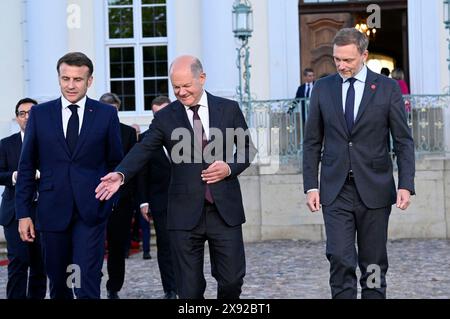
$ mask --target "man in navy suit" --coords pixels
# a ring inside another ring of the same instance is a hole
[[[238,175],[249,166],[255,153],[243,114],[236,102],[211,95],[203,89],[206,78],[202,65],[197,58],[190,56],[182,56],[175,59],[170,68],[170,78],[177,100],[156,114],[146,137],[131,150],[115,171],[105,176],[97,188],[97,198],[107,200],[125,183],[130,179],[164,146],[170,155],[171,163],[171,179],[168,192],[167,227],[169,231],[174,260],[177,291],[180,298],[203,298],[206,285],[203,270],[205,240],[209,243],[212,274],[218,282],[218,298],[239,298],[245,274],[245,258],[242,229],[245,218]]]
[[[315,76],[314,72],[312,68],[305,68],[303,72],[304,83],[298,87],[295,98],[296,99],[300,100],[302,126],[304,131],[304,126],[306,118],[306,108],[307,104],[305,103],[305,99],[309,99],[311,96],[313,88],[315,81]]]
[[[152,157],[138,176],[138,190],[140,201],[140,208],[142,216],[148,223],[153,218],[156,235],[157,253],[157,258],[164,294],[164,299],[176,299],[176,286],[173,262],[171,254],[169,233],[167,227],[168,187],[169,189],[171,165],[166,149],[162,147]],[[164,96],[160,96],[153,99],[151,107],[154,115],[170,104],[170,99]],[[140,141],[145,138],[149,131],[148,130],[141,134]]]
[[[327,239],[326,255],[330,263],[330,281],[332,298],[357,298],[357,277],[355,271],[358,263],[361,273],[360,283],[363,298],[386,298],[386,274],[388,267],[387,249],[386,248],[389,217],[393,203],[403,211],[409,206],[410,196],[414,194],[415,157],[413,140],[407,124],[405,111],[400,90],[395,81],[375,73],[368,69],[365,63],[368,56],[368,38],[354,28],[346,28],[339,31],[333,40],[333,55],[338,73],[317,81],[311,98],[310,111],[307,121],[303,160],[304,188],[307,198],[307,205],[312,212],[318,211],[322,207]],[[393,175],[393,168],[386,141],[390,133],[392,135],[398,168],[398,191],[396,191]],[[319,161],[321,162],[320,179],[320,193],[318,178]],[[357,240],[357,251],[355,247],[355,235]]]
[[[5,189],[2,195],[2,200],[0,208],[0,225],[4,226],[4,231],[7,244],[8,258],[8,280],[6,290],[6,295],[8,299],[45,299],[47,280],[44,269],[41,253],[40,237],[37,237],[35,242],[31,243],[22,242],[18,230],[18,223],[15,212],[15,201],[14,197],[17,178],[17,172],[22,144],[24,134],[29,116],[30,108],[38,103],[34,100],[29,98],[25,98],[18,101],[15,109],[16,119],[21,131],[3,139],[0,142],[0,185],[4,185]],[[33,204],[31,215],[34,220],[34,206]],[[35,177],[40,177],[37,171]]]
[[[34,173],[37,168],[41,174],[38,188],[39,196],[36,213],[36,230],[40,231],[46,269],[50,282],[50,298],[73,299],[72,285],[78,298],[100,298],[101,271],[103,262],[106,221],[110,215],[113,202],[101,202],[94,197],[95,188],[101,176],[115,167],[123,156],[117,112],[113,106],[98,102],[87,97],[86,93],[92,82],[93,65],[90,59],[82,53],[74,52],[63,56],[57,63],[58,76],[62,97],[33,107],[30,114],[21,154],[16,191],[16,213],[19,220],[19,229],[22,240],[29,242],[35,241],[35,227],[31,217],[33,199]]]
[[[298,99],[306,98],[310,98],[312,93],[313,86],[315,82],[315,75],[313,69],[309,68],[305,68],[303,72],[304,82],[303,84],[298,87],[295,98]]]

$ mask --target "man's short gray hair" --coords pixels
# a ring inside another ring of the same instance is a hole
[[[360,54],[362,54],[368,49],[369,41],[366,35],[354,28],[344,28],[339,30],[333,40],[333,45],[339,46],[343,46],[352,44],[356,45],[357,48]]]

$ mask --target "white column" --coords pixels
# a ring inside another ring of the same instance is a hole
[[[105,91],[104,73],[101,74],[104,61],[104,55],[97,58],[96,53],[96,42],[101,42],[104,46],[106,35],[103,28],[97,29],[96,19],[105,23],[103,15],[96,16],[96,12],[95,3],[99,3],[104,5],[104,1],[78,0],[67,0],[67,7],[66,14],[67,24],[67,42],[68,46],[67,50],[72,52],[77,51],[86,54],[92,61],[94,65],[94,80],[92,85],[88,91],[88,96],[95,99],[99,98]]]
[[[206,89],[212,93],[223,97],[234,98],[236,94],[236,88],[238,81],[238,70],[236,64],[236,59],[237,55],[236,50],[237,44],[232,29],[232,14],[233,0],[224,0],[218,1],[202,0],[202,62],[207,76]]]
[[[270,75],[267,79],[270,83],[270,99],[279,99],[294,98],[297,89],[300,82],[299,74],[300,62],[300,55],[298,9],[298,0],[293,0],[275,1],[269,0],[268,5],[269,19],[268,17],[269,33],[269,43]]]
[[[67,5],[66,1],[56,0],[26,0],[26,15],[27,19],[25,28],[27,42],[25,54],[27,63],[26,64],[27,94],[39,100],[40,102],[52,99],[60,95],[57,78],[56,64],[59,58],[67,52],[67,26],[66,22],[67,16]]]
[[[186,54],[197,56],[198,58],[202,59],[202,21],[202,5],[201,0],[191,0],[187,1],[181,0],[169,0],[167,5],[168,7],[168,32],[169,42],[174,46],[174,50],[168,52],[174,54],[173,58],[179,55]],[[170,60],[169,63],[173,61]]]
[[[446,59],[442,54],[441,48],[442,42],[446,40],[441,38],[441,31],[443,23],[441,18],[442,6],[442,0],[431,0],[427,1],[419,0],[408,0],[408,21],[410,72],[410,85],[412,94],[439,94],[443,92],[441,77],[442,72],[448,73],[448,68],[442,69],[442,61]]]

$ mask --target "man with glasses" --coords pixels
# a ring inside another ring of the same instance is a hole
[[[1,140],[0,143],[0,185],[5,186],[0,207],[0,223],[4,228],[4,232],[7,243],[8,259],[8,280],[6,290],[7,299],[44,299],[46,294],[46,277],[41,255],[40,240],[39,235],[34,242],[27,243],[21,240],[18,230],[18,222],[15,215],[15,201],[14,196],[18,165],[22,144],[30,110],[37,102],[30,98],[26,98],[19,100],[15,109],[16,119],[21,131]],[[34,204],[31,218],[34,220]],[[34,177],[39,178],[39,170]]]

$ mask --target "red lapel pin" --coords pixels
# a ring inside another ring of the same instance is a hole
[[[375,90],[376,89],[376,85],[374,84],[372,84],[371,87],[372,90]]]

